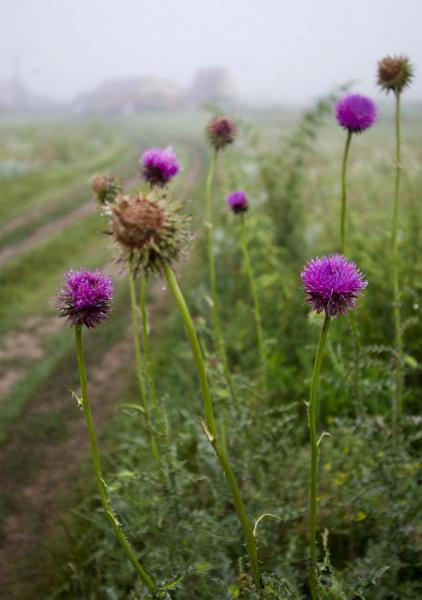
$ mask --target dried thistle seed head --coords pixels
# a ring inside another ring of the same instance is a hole
[[[231,119],[226,116],[216,116],[209,121],[206,130],[206,135],[211,146],[217,151],[223,149],[234,142],[236,137],[237,131],[236,125]]]
[[[112,207],[112,234],[122,250],[123,258],[130,262],[135,271],[141,270],[146,273],[159,272],[163,263],[170,264],[179,258],[186,246],[188,239],[188,218],[180,213],[181,204],[167,199],[154,200],[140,193],[135,193],[131,195],[119,195]]]
[[[396,56],[392,57],[388,56],[378,62],[378,85],[387,92],[391,90],[399,94],[405,87],[409,86],[413,78],[413,66],[410,62],[409,58],[405,56]]]
[[[118,179],[113,176],[101,175],[97,174],[92,177],[91,182],[91,186],[94,193],[97,199],[101,204],[110,203],[114,202],[117,195],[122,192],[122,187],[121,183]]]
[[[135,196],[127,196],[119,195],[112,208],[113,221],[112,219],[114,236],[119,242],[128,248],[140,250],[154,243],[160,237],[164,224],[164,214],[158,203],[150,200],[139,194]]]

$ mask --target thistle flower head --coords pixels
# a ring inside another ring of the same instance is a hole
[[[163,263],[170,264],[179,258],[186,246],[189,237],[188,226],[189,219],[181,214],[182,203],[166,199],[152,199],[138,192],[128,195],[119,195],[112,207],[112,234],[122,251],[123,257],[129,261],[135,271],[140,270],[147,274],[151,272],[160,272]]]
[[[227,196],[226,201],[228,205],[235,214],[239,214],[243,213],[247,211],[249,206],[248,204],[248,200],[247,196],[245,192],[240,190],[238,190],[231,193]]]
[[[113,176],[103,175],[96,174],[92,177],[91,182],[91,186],[94,193],[97,199],[101,204],[110,203],[114,202],[115,198],[122,190],[122,186],[120,180],[119,180]]]
[[[336,117],[339,124],[350,132],[355,133],[359,133],[367,129],[374,124],[377,119],[377,109],[375,103],[369,98],[365,96],[356,94],[350,94],[341,98],[336,105]]]
[[[144,152],[139,161],[141,178],[148,182],[153,186],[163,187],[175,176],[180,172],[180,164],[171,146],[169,146],[163,149],[157,148],[149,148]]]
[[[414,69],[408,57],[404,56],[396,56],[392,57],[388,56],[378,62],[378,85],[387,92],[391,90],[399,94],[405,87],[409,86],[413,78]]]
[[[233,143],[236,137],[237,131],[236,125],[231,119],[226,116],[216,116],[209,121],[206,130],[206,135],[211,146],[217,151],[218,151]]]
[[[350,309],[355,308],[357,299],[368,284],[355,264],[340,254],[330,255],[309,261],[305,266],[301,274],[306,294],[306,300],[318,313],[325,311],[327,315],[334,316],[346,313]]]
[[[69,324],[73,326],[80,326],[84,325],[89,328],[94,327],[107,318],[107,314],[110,309],[113,293],[113,287],[111,278],[99,271],[71,271],[64,276],[65,283],[57,297],[57,303],[60,317],[66,317]]]

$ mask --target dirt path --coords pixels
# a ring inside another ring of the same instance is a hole
[[[39,550],[39,542],[57,529],[64,512],[63,499],[73,479],[79,476],[81,465],[89,455],[88,442],[83,418],[69,417],[69,410],[74,415],[76,410],[65,384],[66,373],[52,384],[55,389],[51,389],[35,403],[30,403],[12,430],[7,443],[1,448],[0,461],[0,487],[2,495],[2,521],[0,525],[0,600],[36,600],[31,593],[32,580],[43,574],[36,569],[43,559]],[[93,411],[98,431],[110,419],[116,402],[124,388],[132,361],[132,341],[129,328],[121,340],[103,355],[98,365],[90,369],[90,394]],[[47,235],[57,234],[58,226],[63,228],[94,209],[91,200],[66,217],[59,219],[47,229],[43,228],[43,236],[38,229],[26,242],[28,244],[22,252],[34,247]],[[179,191],[185,196],[196,182],[201,173],[203,162],[202,152],[196,147],[192,147],[192,165]],[[30,437],[31,427],[43,426],[43,417],[54,415],[66,430],[57,437],[53,435]],[[153,290],[153,304],[151,313],[158,324],[157,309],[164,310],[162,286],[158,281]],[[31,569],[24,569],[24,563],[31,564]]]
[[[70,212],[56,219],[52,222],[39,227],[32,233],[20,242],[6,246],[5,248],[0,249],[0,268],[4,266],[9,262],[34,249],[49,238],[75,223],[82,218],[93,212],[94,208],[94,200],[90,199]],[[47,213],[55,207],[57,207],[57,202],[51,201],[41,207],[35,208],[27,214],[16,218],[8,223],[1,229],[0,234],[1,235],[17,226],[20,226],[37,217]],[[181,193],[185,193],[191,186],[196,174],[195,170],[202,160],[202,156],[198,147],[190,143],[185,143],[193,153],[194,163],[193,168],[187,176],[181,189]],[[126,182],[126,190],[138,183],[138,178],[132,178]]]
[[[42,542],[57,524],[62,511],[58,499],[75,477],[79,478],[80,464],[89,451],[84,421],[77,413],[76,417],[66,424],[66,438],[60,441],[43,439],[41,435],[31,442],[21,423],[17,425],[6,448],[2,448],[0,482],[3,496],[12,510],[3,523],[0,550],[0,598],[15,598],[21,600],[27,597],[24,593],[30,582],[25,579],[24,559],[36,564],[40,559],[38,552],[38,539]],[[105,354],[100,364],[90,372],[90,397],[96,424],[99,428],[111,415],[115,398],[119,398],[123,385],[119,372],[131,360],[131,338],[127,333],[123,340]],[[61,423],[68,417],[68,409],[78,411],[67,389],[61,394],[57,394],[50,400],[29,408],[24,418],[35,426],[42,426],[43,415],[52,415]],[[27,574],[31,579],[35,573],[32,567]]]
[[[20,242],[6,247],[0,250],[0,268],[14,259],[37,248],[41,243],[46,241],[50,237],[78,221],[93,212],[93,200],[89,200],[68,214],[61,217],[50,223],[44,225],[38,228],[30,235]]]
[[[42,205],[36,206],[26,211],[25,213],[10,219],[6,223],[0,227],[0,237],[17,228],[25,225],[29,222],[47,214],[57,208],[57,196],[55,198],[42,203]],[[70,192],[63,195],[64,200],[68,200],[75,196],[80,196],[83,192],[87,190],[87,185],[80,186]]]
[[[0,347],[0,399],[8,393],[18,381],[22,379],[25,374],[23,370],[7,366],[8,359],[15,358],[26,360],[36,360],[42,357],[42,343],[44,339],[56,331],[60,325],[57,321],[40,322],[37,317],[29,320],[27,324],[17,332],[11,332]],[[35,249],[42,243],[95,211],[95,201],[90,199],[72,211],[48,224],[41,226],[21,242],[7,246],[0,250],[0,268],[17,258]],[[192,188],[201,170],[203,157],[201,149],[191,143],[185,143],[192,153],[193,159],[193,165],[182,184],[179,193],[183,196]],[[43,205],[14,221],[15,224],[23,225],[35,217],[48,212]],[[138,178],[132,178],[125,183],[127,190],[138,183]],[[57,202],[50,201],[47,206],[50,210],[57,206]],[[10,223],[0,231],[5,232],[9,227]]]

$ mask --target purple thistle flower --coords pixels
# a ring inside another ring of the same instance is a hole
[[[243,190],[239,190],[231,193],[227,196],[226,201],[228,205],[232,210],[235,214],[239,214],[243,213],[247,211],[249,206],[248,203],[248,199],[246,194]]]
[[[235,123],[229,118],[225,116],[216,116],[209,121],[206,130],[207,137],[211,145],[216,151],[220,150],[233,143],[236,137],[237,131]]]
[[[357,299],[368,284],[355,264],[340,254],[330,255],[309,261],[305,266],[301,274],[306,293],[306,300],[318,313],[325,311],[330,317],[346,313],[348,309],[355,308]]]
[[[157,186],[164,187],[173,177],[179,173],[180,169],[180,164],[171,146],[169,146],[164,149],[156,148],[149,148],[144,152],[139,161],[141,172],[140,174],[142,178],[153,186]]]
[[[65,284],[58,294],[57,301],[59,312],[59,316],[66,317],[69,324],[73,326],[80,326],[84,325],[89,328],[94,327],[104,320],[105,320],[109,311],[113,293],[113,285],[110,277],[98,271],[91,272],[87,271],[71,271],[64,276]]]
[[[365,96],[356,94],[351,94],[345,96],[338,101],[336,105],[336,117],[339,124],[344,128],[353,133],[359,133],[367,129],[373,125],[378,118],[377,108],[374,102],[369,98]]]

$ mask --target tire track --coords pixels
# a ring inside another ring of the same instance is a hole
[[[69,482],[79,478],[81,465],[89,455],[89,447],[83,418],[78,418],[67,423],[66,438],[59,441],[43,439],[35,439],[29,444],[25,434],[34,416],[56,412],[66,418],[65,408],[72,400],[64,389],[51,399],[39,401],[36,405],[27,406],[19,421],[13,428],[9,440],[2,448],[0,459],[0,487],[3,497],[14,509],[2,519],[0,543],[0,598],[7,600],[33,600],[33,584],[42,577],[43,562],[49,559],[40,549],[39,539],[45,539],[56,531],[66,510],[63,506],[63,501],[69,490]],[[131,328],[129,326],[120,340],[103,355],[98,365],[90,369],[90,398],[97,428],[101,434],[102,426],[110,419],[114,409],[115,401],[124,389],[126,378],[131,370],[132,358]],[[20,243],[13,254],[14,258],[34,248],[46,235],[56,234],[58,222],[63,229],[94,209],[92,200],[58,221],[46,228],[40,228],[23,247]],[[192,189],[202,172],[204,154],[200,146],[185,142],[192,155],[192,165],[177,193],[185,195]],[[162,290],[161,283],[157,281],[151,288],[152,303],[149,309],[152,325],[160,322],[160,314],[166,310],[167,296]],[[22,464],[26,467],[22,473]]]

